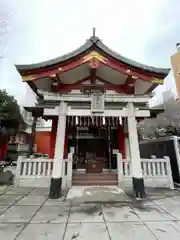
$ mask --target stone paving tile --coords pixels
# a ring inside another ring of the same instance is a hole
[[[48,196],[49,194],[49,188],[36,188],[32,191],[31,191],[30,195],[37,196]]]
[[[68,194],[66,199],[72,201],[72,204],[82,203],[85,202],[89,203],[96,202],[105,202],[103,203],[110,202],[117,202],[130,201],[130,198],[120,189],[116,186],[113,187],[109,186],[83,186],[85,187],[74,186],[73,188],[69,190]]]
[[[167,189],[153,188],[146,188],[145,191],[147,196],[153,196],[151,195],[156,196],[162,196],[163,195],[166,190],[167,192]]]
[[[14,204],[14,203],[19,200],[24,196],[22,195],[10,195],[2,194],[4,195],[0,195],[0,205],[5,205],[5,206]]]
[[[70,206],[71,204],[72,203],[68,201],[64,201],[64,197],[63,197],[59,199],[51,199],[47,198],[47,200],[44,205],[47,206]]]
[[[47,197],[41,196],[36,196],[28,195],[24,197],[19,201],[14,204],[17,205],[37,205],[39,206],[43,204],[47,199]]]
[[[43,206],[36,214],[31,221],[31,223],[62,223],[67,221],[68,219],[70,208],[70,207],[51,206]]]
[[[180,198],[180,190],[164,190],[163,193],[165,196],[179,196]]]
[[[157,205],[161,205],[159,206],[163,205],[162,206],[166,204],[168,204],[173,205],[177,203],[178,202],[174,200],[173,197],[169,196],[168,197],[166,196],[159,199],[157,199],[151,200]]]
[[[174,201],[175,201],[180,204],[180,196],[173,196],[170,198]]]
[[[17,238],[16,240],[62,240],[63,238],[64,233],[65,229],[65,224],[29,224]]]
[[[180,238],[180,223],[173,221],[168,221],[166,222],[147,222],[146,224],[148,228],[152,231],[157,238],[159,240],[170,240],[168,239],[179,240]]]
[[[70,211],[70,214],[68,222],[92,222],[90,223],[95,222],[102,222],[104,221],[103,218],[102,210],[100,206],[101,205],[92,204],[88,204],[90,205],[73,206],[72,207]]]
[[[64,240],[74,240],[78,239],[87,240],[94,240],[99,239],[108,240],[110,239],[106,228],[105,223],[97,223],[93,222],[95,223],[69,223],[67,226],[67,227]]]
[[[6,193],[7,194],[13,195],[11,194],[19,195],[23,195],[28,194],[33,191],[34,188],[24,187],[19,188],[13,187],[13,188],[8,190]]]
[[[106,221],[110,222],[125,221],[135,221],[139,222],[140,220],[137,215],[133,210],[131,207],[127,206],[120,205],[115,207],[111,205],[107,206],[107,205],[102,207],[103,213]]]
[[[149,206],[156,206],[156,204],[151,200],[145,200],[139,201],[140,200],[136,201],[136,205],[144,207]],[[134,206],[134,203],[133,204]]]
[[[146,198],[150,200],[155,200],[164,199],[168,197],[166,196],[162,194],[163,195],[147,195]]]
[[[14,240],[15,238],[18,234],[19,233],[20,233],[24,226],[24,224],[7,224],[3,223],[5,224],[0,224],[0,239],[3,240]]]
[[[127,201],[114,204],[91,204],[75,201],[74,203],[71,199],[64,201],[65,197],[57,200],[48,199],[48,188],[39,188],[35,189],[29,188],[9,188],[6,193],[0,194],[0,239],[13,240],[22,229],[25,223],[30,222],[21,233],[16,240],[26,240],[57,239],[62,239],[65,231],[65,240],[72,239],[98,239],[99,236],[102,236],[103,240],[110,239],[109,234],[112,240],[121,239],[148,240],[152,239],[165,240],[171,237],[173,240],[180,239],[180,222],[174,220],[180,220],[180,195],[178,191],[172,191],[165,189],[156,190],[148,189],[148,195],[146,199],[142,201],[137,201],[132,197]],[[65,226],[68,220],[67,229]],[[156,238],[154,237],[153,233],[155,234]]]
[[[175,220],[175,218],[174,218],[168,213],[160,207],[158,206],[153,205],[151,206],[147,206],[144,208],[134,208],[135,213],[138,215],[141,220],[146,222],[147,221],[160,221]]]
[[[166,211],[171,215],[178,220],[180,220],[180,205],[179,203],[176,203],[172,204],[166,204],[159,206]]]
[[[6,210],[9,206],[0,206],[0,214]]]
[[[4,223],[2,222],[9,223],[23,223],[28,222],[36,211],[38,210],[39,206],[12,206],[3,213],[0,216],[0,223]]]
[[[154,240],[156,239],[146,226],[141,223],[136,222],[132,222],[120,223],[121,222],[111,223],[107,222],[107,227],[109,231],[110,236],[112,240],[133,240]]]
[[[1,186],[0,187],[0,195],[5,193],[8,189],[8,187],[3,185]]]

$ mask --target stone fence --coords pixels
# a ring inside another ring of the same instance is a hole
[[[142,173],[144,179],[145,187],[167,187],[171,189],[174,189],[174,185],[173,181],[172,176],[170,161],[169,157],[165,156],[163,159],[155,158],[153,155],[153,159],[141,159],[141,163]],[[118,184],[121,188],[124,187],[132,187],[132,167],[131,160],[129,159],[122,159],[122,155],[119,153],[117,153],[117,157],[118,175]]]
[[[53,162],[53,159],[43,158],[27,158],[24,156],[19,156],[17,164],[15,180],[15,183],[14,183],[16,187],[49,187],[51,178]],[[62,188],[71,188],[72,182],[72,153],[69,153],[68,158],[69,159],[65,159],[61,160],[63,165],[62,168],[62,180],[63,178],[62,184]]]

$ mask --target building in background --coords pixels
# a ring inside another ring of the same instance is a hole
[[[177,95],[178,98],[180,98],[180,42],[176,44],[177,48],[177,52],[173,55],[171,57],[171,63],[173,72],[176,85]]]
[[[36,125],[35,144],[37,153],[46,154],[50,155],[50,146],[51,128],[52,122],[51,120],[47,120],[47,121],[42,118],[38,118],[37,121]],[[26,133],[31,134],[33,121],[33,117],[31,112],[26,111],[26,106],[23,110],[22,114],[25,122],[27,123]]]

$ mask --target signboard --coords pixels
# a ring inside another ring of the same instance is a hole
[[[104,112],[104,94],[100,93],[94,93],[92,94],[91,107],[91,111],[94,112]]]

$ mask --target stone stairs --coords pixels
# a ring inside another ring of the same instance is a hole
[[[75,186],[90,186],[94,185],[107,186],[117,186],[117,174],[113,172],[94,173],[89,173],[81,172],[75,171],[77,172],[73,172],[72,179],[72,185]]]

